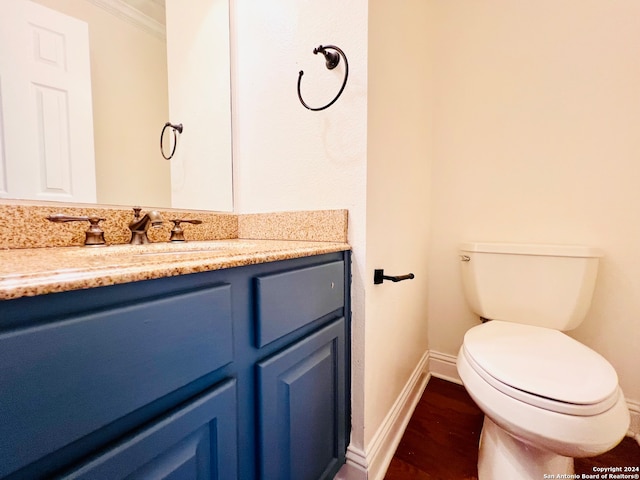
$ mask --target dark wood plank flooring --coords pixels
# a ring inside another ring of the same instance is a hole
[[[447,381],[432,377],[409,423],[385,476],[385,480],[477,480],[477,448],[483,420],[483,414],[466,392],[464,387]],[[640,446],[631,437],[625,437],[621,444],[611,451],[594,458],[574,460],[576,473],[593,473],[593,466],[640,466]]]

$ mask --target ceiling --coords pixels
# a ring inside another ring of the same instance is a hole
[[[146,16],[163,25],[165,25],[165,0],[120,0],[124,3]]]

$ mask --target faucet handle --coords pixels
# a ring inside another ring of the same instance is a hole
[[[171,231],[170,242],[176,242],[185,241],[184,233],[181,227],[180,228],[180,223],[202,224],[202,220],[194,219],[172,219],[171,222],[173,222],[174,226]]]
[[[106,245],[106,243],[103,230],[99,227],[99,222],[106,219],[95,216],[70,216],[62,214],[54,214],[46,217],[49,221],[57,223],[79,221],[89,221],[90,225],[88,229],[85,233],[85,239],[84,246],[97,246]]]

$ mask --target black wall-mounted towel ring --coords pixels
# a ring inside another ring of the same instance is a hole
[[[177,135],[183,132],[183,124],[172,124],[168,121],[164,126],[161,133],[160,140],[160,148],[162,156],[167,160],[171,159],[175,153],[177,145]],[[165,132],[168,127],[172,127],[173,137],[173,147],[170,155],[168,156],[165,155],[163,145],[163,139]]]
[[[310,110],[315,111],[323,110],[335,103],[342,93],[346,85],[349,71],[347,58],[344,52],[336,46],[330,45],[321,45],[313,50],[313,54],[321,53],[325,56],[327,70],[333,70],[339,63],[341,55],[344,59],[345,67],[345,76],[341,87],[335,98],[325,106],[315,108],[308,106],[302,98],[300,89],[302,76],[305,73],[300,69],[297,86],[298,97],[304,107]],[[327,51],[327,49],[335,50],[338,53]]]

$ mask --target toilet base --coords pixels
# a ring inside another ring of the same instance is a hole
[[[535,447],[512,436],[485,416],[480,441],[478,467],[478,480],[489,480],[515,478],[522,480],[539,480],[553,474],[557,479],[558,474],[574,474],[573,458],[561,456],[551,452]]]

